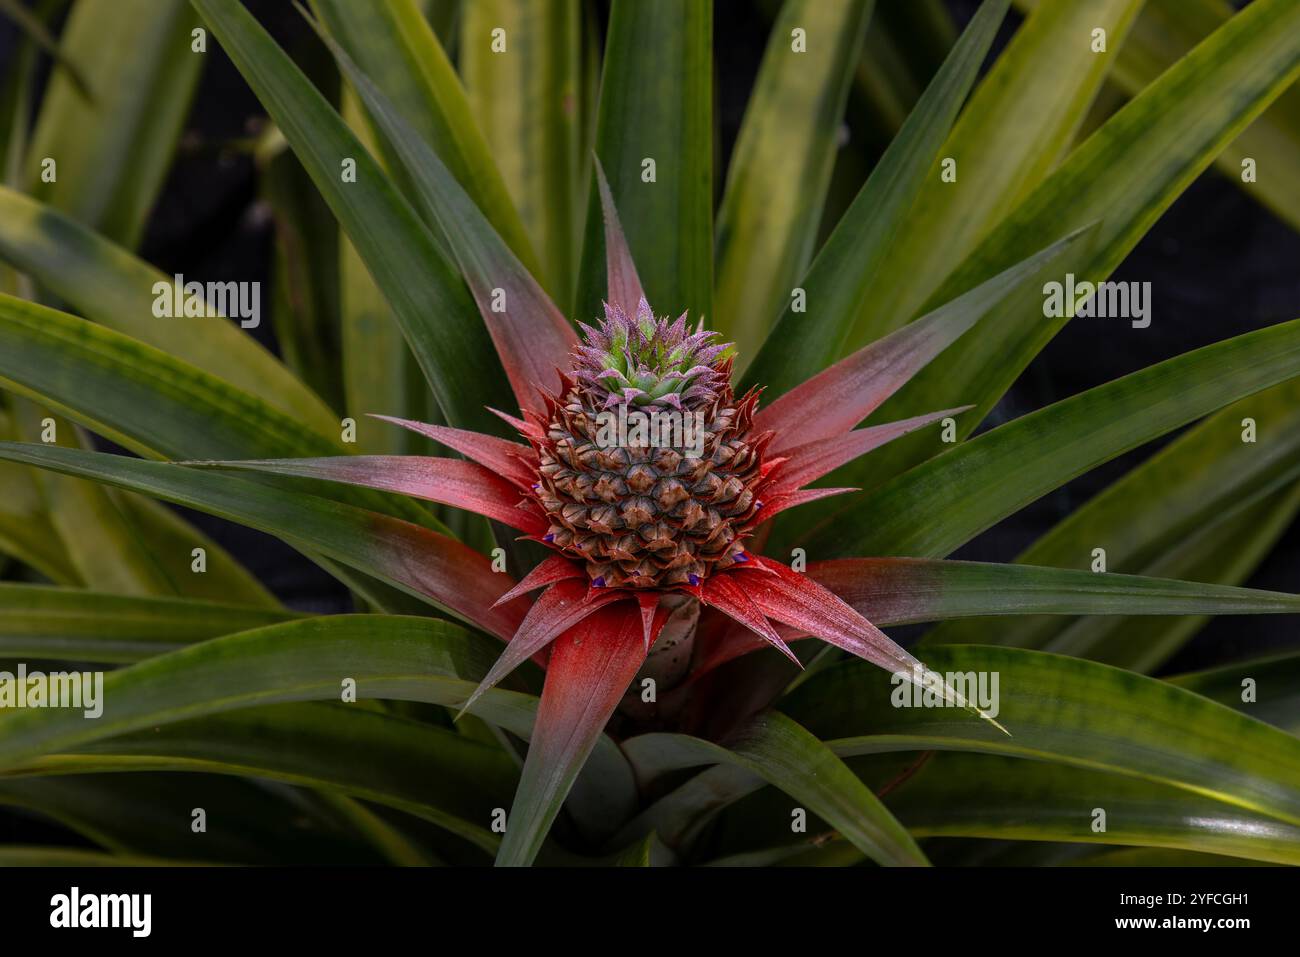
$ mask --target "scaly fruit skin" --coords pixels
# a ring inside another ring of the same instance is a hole
[[[635,323],[611,308],[600,330],[588,330],[588,342],[574,353],[574,379],[564,378],[561,397],[549,397],[544,438],[534,441],[539,457],[537,499],[550,524],[544,541],[561,552],[582,561],[595,587],[654,588],[697,585],[712,573],[746,560],[742,544],[759,522],[762,504],[757,494],[764,475],[762,450],[770,437],[750,435],[758,395],[754,391],[737,400],[729,384],[732,363],[710,333],[685,334],[685,321],[654,320],[643,300]],[[701,435],[692,444],[664,444],[664,436],[641,441],[624,434],[613,444],[604,429],[621,407],[638,412],[698,413]],[[607,375],[612,350],[623,349],[622,366],[638,385],[624,387],[627,377]]]

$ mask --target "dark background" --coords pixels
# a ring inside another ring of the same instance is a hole
[[[1211,169],[1171,207],[1114,274],[1116,280],[1151,281],[1155,297],[1152,325],[1144,331],[1109,325],[1103,338],[1090,323],[1069,323],[1011,389],[990,420],[993,425],[1183,352],[1300,315],[1300,236]],[[255,130],[265,115],[231,64],[214,43],[176,163],[152,217],[140,254],[164,271],[215,280],[261,280],[269,290],[273,223],[259,198],[252,160],[230,145]],[[717,175],[720,181],[766,41],[767,25],[749,0],[717,0],[715,16],[716,94],[721,140]],[[229,549],[291,606],[324,612],[348,608],[347,591],[309,562],[274,539],[200,515],[189,516]],[[1085,475],[993,528],[958,553],[961,558],[1008,561],[1073,509],[1149,455],[1161,443],[1153,443]],[[1202,667],[1220,659],[1296,645],[1299,635],[1292,615],[1216,619],[1166,667],[1167,672]],[[1300,528],[1293,527],[1247,584],[1266,589],[1300,592]],[[247,6],[289,50],[301,50],[315,42],[291,5],[279,0],[248,0]],[[956,24],[964,26],[977,4],[973,0],[949,0]],[[0,61],[13,48],[13,27],[0,19]],[[995,55],[1020,21],[1013,11],[994,50]],[[275,347],[269,321],[255,335]],[[847,128],[851,143],[856,133],[851,109]]]

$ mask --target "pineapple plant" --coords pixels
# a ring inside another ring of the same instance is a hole
[[[310,0],[301,68],[241,0],[77,0],[34,123],[27,118],[45,26],[33,31],[6,74],[6,186],[0,189],[0,383],[5,389],[0,551],[14,560],[0,586],[0,638],[6,659],[102,668],[102,716],[90,723],[72,709],[0,707],[0,803],[40,814],[83,842],[9,844],[0,858],[22,863],[375,861],[474,864],[969,863],[1004,839],[1020,861],[1300,861],[1300,768],[1293,653],[1176,675],[1159,671],[1211,615],[1296,614],[1300,596],[1242,586],[1300,509],[1300,320],[1274,323],[1185,353],[979,432],[1001,398],[1056,333],[1087,301],[1048,315],[1044,285],[1077,277],[1099,295],[1130,250],[1199,174],[1217,163],[1286,222],[1299,225],[1293,84],[1300,72],[1300,3],[1256,0],[1240,11],[1197,0],[1198,18],[1168,23],[1169,0],[984,0],[959,34],[938,4],[811,0],[753,5],[769,41],[715,205],[710,1],[613,0],[602,35],[594,5],[523,0]],[[248,334],[253,315],[158,317],[150,300],[205,297],[134,255],[206,57],[232,61],[273,124],[245,144],[277,221],[275,355]],[[347,587],[354,611],[316,615],[287,607],[215,539],[162,501],[275,536]],[[848,102],[879,108],[907,86],[863,51],[894,48],[923,28],[941,49],[913,103],[841,203],[835,197],[837,135]],[[1079,475],[1190,426],[1007,564],[948,558],[963,545]],[[139,829],[121,809],[195,807],[223,809],[216,841]],[[95,52],[121,30],[137,38],[132,67]],[[1115,826],[1097,833],[1078,794],[1104,795]],[[145,112],[94,94],[117,85],[156,107]],[[934,624],[909,651],[882,628]],[[1000,27],[1014,15],[1016,32],[982,75]]]

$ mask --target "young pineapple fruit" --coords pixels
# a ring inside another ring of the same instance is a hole
[[[599,329],[583,326],[586,342],[575,350],[573,378],[564,380],[561,396],[549,399],[544,439],[537,443],[540,460],[538,498],[551,524],[544,540],[585,563],[593,586],[644,588],[698,584],[711,573],[744,560],[743,542],[758,522],[762,504],[754,492],[762,472],[763,438],[749,435],[758,394],[752,391],[737,400],[730,386],[730,346],[716,343],[714,332],[687,332],[685,314],[674,321],[655,317],[643,298],[633,319],[619,307],[609,305]]]

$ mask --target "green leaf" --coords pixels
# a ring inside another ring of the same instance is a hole
[[[773,711],[756,718],[723,746],[685,735],[654,733],[630,739],[623,746],[639,773],[658,774],[666,770],[709,764],[729,764],[765,780],[799,800],[828,821],[865,854],[882,864],[925,865],[926,859],[909,834],[892,817],[876,797],[824,745],[793,720]]]
[[[986,0],[893,142],[813,262],[800,286],[806,293],[808,313],[794,311],[794,301],[789,302],[745,376],[745,386],[766,385],[771,396],[779,396],[867,342],[854,337],[860,316],[872,307],[874,285],[889,278],[880,271],[891,244],[906,225],[913,204],[986,55],[1008,7],[1009,0]]]
[[[61,587],[0,583],[0,657],[103,662],[133,662],[208,639],[300,617],[296,613],[250,606],[172,598],[129,596]]]
[[[0,257],[34,278],[43,287],[89,319],[203,369],[297,419],[300,427],[322,435],[339,435],[338,417],[266,350],[232,323],[219,318],[157,318],[153,308],[161,289],[169,296],[174,280],[57,211],[0,186]]]
[[[581,222],[589,162],[585,147],[582,39],[582,6],[579,0],[555,0],[541,5],[525,0],[479,0],[466,6],[460,24],[460,74],[464,81],[470,110],[479,125],[535,249],[540,251],[542,271],[539,277],[558,303],[569,303],[580,251]],[[507,47],[504,53],[492,52],[492,30],[504,29]]]
[[[1246,579],[1271,551],[1290,526],[1300,508],[1300,484],[1284,494],[1265,498],[1243,510],[1235,510],[1179,545],[1148,567],[1156,573],[1209,582],[1234,582]],[[1209,621],[1208,616],[1198,616],[1140,620],[1121,617],[1098,622],[1087,618],[1074,621],[1044,644],[1044,650],[1085,657],[1137,671],[1151,672],[1165,662]]]
[[[1264,863],[1217,855],[1188,851],[1137,848],[1112,850],[1077,857],[1069,862],[1069,866],[1086,867],[1139,868],[1145,867],[1164,868],[1268,866]]]
[[[1183,613],[1236,614],[1267,613],[1300,613],[1300,595],[1163,578],[1011,564],[921,559],[848,559],[810,565],[807,573],[877,624],[906,624],[915,622],[1003,614],[1169,615]]]
[[[166,721],[158,727],[98,740],[5,771],[7,779],[38,775],[170,771],[201,772],[268,779],[338,791],[411,813],[446,829],[492,854],[500,840],[490,829],[493,809],[508,803],[518,772],[511,758],[497,747],[485,745],[448,730],[351,705],[309,703],[252,708],[185,721]]]
[[[5,491],[0,497],[0,551],[21,561],[56,583],[71,585],[81,584],[81,580],[51,522],[36,476],[29,468],[7,464],[0,465],[0,487]],[[13,441],[20,437],[8,412],[0,408],[0,438]]]
[[[1300,827],[1229,806],[1211,798],[1169,786],[1101,772],[989,755],[940,753],[886,798],[889,807],[916,837],[972,837],[1020,841],[1067,841],[1204,851],[1281,864],[1300,864]],[[1105,832],[1094,831],[1094,807],[1106,810]]]
[[[538,271],[536,257],[494,159],[494,154],[479,128],[461,82],[416,0],[393,0],[377,5],[366,5],[344,0],[310,0],[311,6],[337,42],[396,107],[422,140],[434,149],[505,242],[535,275]],[[377,134],[380,149],[392,171],[402,168],[391,143],[381,132]],[[491,38],[485,34],[481,41],[485,48]]]
[[[1242,400],[1196,425],[1066,517],[1017,558],[1021,564],[1089,568],[1094,547],[1105,548],[1108,570],[1237,584],[1244,579],[1250,556],[1264,549],[1285,518],[1286,508],[1259,505],[1262,499],[1276,499],[1300,477],[1300,380],[1291,380]],[[925,636],[928,643],[977,643],[1042,648],[1071,624],[1063,619],[1028,618],[999,622],[994,630],[980,623],[946,625]],[[1104,661],[1141,671],[1155,663],[1148,651],[1155,643],[1128,642],[1128,655],[1116,644]],[[1262,433],[1254,443],[1243,442],[1243,419],[1252,418]],[[1211,578],[1201,578],[1193,571],[1206,562]],[[1276,521],[1265,516],[1270,507],[1280,517]],[[1235,566],[1244,574],[1222,576]],[[1249,508],[1250,521],[1240,514]]]
[[[248,394],[154,348],[87,321],[32,303],[0,294],[0,383],[16,392],[52,406],[100,434],[144,456],[182,459],[292,454],[302,456],[337,454],[346,447],[303,430],[299,422]],[[390,511],[431,527],[442,528],[428,512],[406,498],[338,488],[330,493],[333,497]]]
[[[127,540],[132,554],[156,566],[179,594],[193,597],[278,608],[277,600],[220,545],[170,511],[149,500],[114,490],[99,490],[83,483],[80,488],[64,489],[54,487],[55,494],[71,494],[78,507],[102,510],[113,523],[133,533]],[[88,535],[49,514],[45,494],[49,479],[17,466],[5,465],[0,471],[5,477],[5,495],[0,503],[0,550],[7,550],[59,584],[84,584],[84,579],[70,555],[90,543],[92,552],[103,529],[90,529]],[[13,439],[21,437],[6,413],[0,412],[0,438]],[[207,569],[202,575],[192,573],[193,551],[197,546],[205,550]],[[16,402],[28,420],[27,429],[36,428],[30,419],[35,414],[25,402]],[[112,568],[114,557],[81,556],[81,562],[103,560]],[[60,528],[73,538],[72,546],[65,545]],[[147,552],[137,543],[149,542]]]
[[[380,863],[371,849],[359,843],[355,833],[341,831],[305,814],[302,797],[284,786],[214,775],[144,773],[127,775],[105,774],[75,774],[7,779],[0,775],[0,806],[11,805],[59,823],[115,854],[157,857],[172,860],[267,865],[301,864]],[[195,832],[189,827],[194,807],[209,811],[207,832]],[[179,822],[177,827],[159,827],[165,821]]]
[[[426,379],[451,425],[499,434],[503,426],[485,407],[510,408],[506,380],[485,329],[459,275],[439,250],[436,242],[381,169],[334,110],[237,0],[192,0],[299,157],[389,301]],[[343,182],[345,161],[355,161],[355,182]]]
[[[37,80],[39,43],[34,40],[31,31],[25,31],[25,35],[9,53],[8,61],[0,74],[0,184],[12,186],[21,183],[25,177],[26,144],[30,130],[33,93]],[[36,17],[43,30],[58,0],[42,0],[30,10],[22,6],[24,15]],[[0,290],[11,292],[17,278],[0,270]],[[13,5],[17,0],[8,0]]]
[[[1300,828],[1170,786],[1104,772],[1000,756],[929,751],[921,758],[905,753],[852,757],[846,762],[917,837],[983,838],[1006,846],[1004,850],[971,848],[967,855],[953,855],[947,842],[929,843],[931,854],[940,865],[1069,865],[1090,853],[1081,843],[1128,844],[1160,847],[1210,850],[1263,861],[1292,864],[1300,854]],[[852,864],[851,850],[819,821],[808,821],[808,839],[791,845],[788,825],[793,801],[769,788],[750,795],[732,794],[710,835],[711,848],[724,855],[720,864]],[[1096,807],[1106,810],[1105,831],[1093,831]],[[669,795],[682,795],[695,779]]]
[[[693,320],[712,322],[713,248],[712,40],[713,4],[683,0],[661,0],[653,5],[632,0],[614,0],[607,33],[596,134],[596,152],[607,175],[647,299],[659,314],[689,312]],[[606,262],[600,205],[594,181],[588,194],[584,243],[574,313],[582,319],[597,316],[606,293]],[[653,161],[654,181],[647,181],[651,170],[645,161]]]
[[[319,791],[315,794],[324,803],[337,809],[340,814],[381,853],[388,863],[398,866],[435,866],[442,863],[437,857],[411,839],[403,830],[374,811],[359,800],[340,793],[328,791]]]
[[[956,182],[942,181],[938,159],[929,171],[905,226],[891,243],[882,272],[888,279],[877,286],[855,330],[854,343],[871,341],[905,324],[1005,215],[1050,173],[1071,145],[1075,132],[1125,43],[1125,37],[1145,0],[1091,0],[1040,5],[1024,22],[976,90],[940,152],[956,162]],[[1092,30],[1106,31],[1106,53],[1093,51]]]
[[[812,534],[812,545],[821,554],[911,555],[921,557],[945,555],[993,524],[1066,481],[1122,453],[1242,397],[1300,374],[1300,320],[1293,320],[1198,349],[1040,409],[961,444],[885,484]]]
[[[615,860],[616,866],[625,867],[649,867],[654,866],[653,859],[659,845],[655,834],[651,832],[639,841],[629,845],[626,849],[617,855]]]
[[[1225,176],[1293,226],[1300,228],[1300,129],[1300,91],[1292,89],[1285,92],[1216,157],[1215,165]],[[1110,79],[1127,94],[1136,95],[1204,38],[1230,19],[1236,13],[1232,5],[1222,0],[1148,0],[1120,52]],[[1242,160],[1249,156],[1257,163],[1257,180],[1251,184],[1242,181]]]
[[[763,789],[767,782],[763,776],[740,764],[724,762],[705,768],[651,804],[625,827],[620,838],[647,832],[657,834],[672,848],[686,852],[717,814],[741,799]],[[660,750],[692,766],[704,757],[696,744],[697,739],[690,738],[685,741],[665,740]],[[635,762],[638,756],[633,752],[630,756]],[[663,735],[665,739],[676,738],[671,735]],[[784,819],[781,825],[789,826]]]
[[[334,615],[305,618],[211,639],[105,674],[102,700],[112,703],[98,720],[88,721],[75,709],[5,709],[0,715],[0,761],[5,767],[130,732],[257,706],[308,701],[339,702],[342,676],[355,679],[357,700],[390,699],[453,705],[463,702],[495,658],[496,644],[451,622],[400,616],[370,615]],[[480,714],[514,733],[528,734],[537,700],[522,692],[494,689],[484,695]]]
[[[273,252],[270,314],[277,341],[286,364],[319,395],[326,397],[334,409],[343,409],[339,301],[339,230],[331,212],[294,155],[286,149],[262,159],[259,172],[259,186],[275,220],[275,243]]]
[[[297,455],[338,454],[344,445],[304,431],[297,420],[192,365],[113,330],[44,306],[0,295],[0,379],[5,387],[77,417],[98,433],[140,454],[178,458],[291,450]]]
[[[59,538],[80,583],[94,589],[137,595],[179,595],[178,583],[158,561],[123,502],[99,484],[41,471],[34,477],[52,529]],[[28,403],[21,403],[16,412],[20,434],[29,440],[44,439],[47,425],[55,438],[45,447],[79,451],[90,444],[89,438],[72,424]]]
[[[854,98],[859,100],[862,119],[854,130],[854,139],[859,140],[868,156],[876,156],[887,147],[956,42],[958,30],[943,0],[917,0],[907,4],[883,3],[874,11],[868,29],[865,52],[855,71]]]
[[[449,622],[396,616],[347,615],[303,619],[213,639],[112,672],[104,677],[103,700],[113,703],[97,721],[86,721],[81,712],[67,709],[7,709],[0,712],[0,765],[10,767],[44,755],[75,749],[112,736],[234,710],[275,703],[339,700],[341,675],[355,679],[358,699],[394,699],[460,707],[496,659],[496,644]],[[475,709],[481,717],[525,739],[531,735],[538,702],[534,696],[498,687],[485,692]],[[579,781],[593,790],[630,777],[626,761],[610,738],[601,735]],[[490,821],[490,806],[483,820]]]
[[[90,89],[83,72],[72,58],[60,50],[58,39],[51,33],[41,12],[41,6],[31,10],[19,0],[0,0],[0,16],[14,22],[27,38],[52,59],[56,65],[67,73],[69,80],[84,99],[93,99]],[[43,5],[48,10],[49,3]]]
[[[369,413],[396,410],[387,414],[418,421],[441,423],[442,414],[432,398],[389,304],[368,271],[349,238],[340,235],[338,272],[343,384],[346,411],[357,423],[357,449],[366,454],[427,454],[429,447],[410,431],[365,417]],[[357,97],[350,88],[343,89],[342,116],[370,150],[373,143]]]
[[[814,253],[822,210],[830,181],[847,96],[874,4],[870,0],[787,0],[773,28],[730,162],[726,186],[716,225],[715,310],[711,327],[736,342],[742,355],[752,355],[805,271]],[[804,29],[808,47],[798,52],[792,48],[792,30]]]
[[[489,609],[491,591],[497,594],[488,559],[458,542],[421,526],[300,491],[289,491],[184,466],[49,446],[0,442],[0,458],[112,485],[212,514],[274,535],[318,561],[323,558],[371,576],[401,592],[438,607],[451,608],[505,640],[511,636],[521,616],[515,608]],[[360,589],[384,608],[383,593],[373,596]],[[502,575],[501,591],[511,583]]]
[[[706,861],[703,866],[716,867],[762,867],[769,866],[792,867],[810,867],[815,866],[846,867],[855,866],[863,860],[862,853],[846,841],[836,839],[820,843],[810,841],[794,845],[771,847],[756,851],[725,856]]]
[[[1066,264],[1076,281],[1103,282],[1160,216],[1222,149],[1300,75],[1300,8],[1289,0],[1259,0],[1246,8],[1176,64],[1098,130],[1028,196],[982,242],[930,300],[930,305],[944,302],[1066,231],[1100,219],[1094,245]],[[969,434],[1068,318],[1044,317],[1042,290],[1026,288],[983,321],[983,334],[934,361],[878,412],[882,420],[907,418],[920,412],[969,402],[977,410],[958,423],[958,436]],[[871,464],[875,476],[892,476],[935,453],[934,443],[903,439],[880,453]],[[850,469],[835,478],[851,477],[862,472]]]
[[[87,98],[65,70],[53,73],[33,134],[28,159],[28,183],[34,196],[127,247],[137,246],[146,220],[167,173],[206,56],[191,51],[191,30],[198,26],[198,19],[184,0],[79,0],[70,14],[61,38],[61,50],[82,69],[93,100]],[[57,178],[51,183],[41,174],[45,158],[56,160]]]
[[[1300,734],[1300,655],[1289,654],[1281,656],[1229,664],[1207,670],[1177,675],[1167,679],[1169,683],[1213,700],[1294,734]]]
[[[172,509],[146,497],[115,489],[108,489],[109,494],[136,530],[141,541],[147,543],[152,558],[175,585],[177,593],[185,598],[222,603],[234,603],[281,611],[283,606],[260,580],[227,550]],[[195,548],[203,548],[206,570],[201,573],[194,572]]]
[[[433,28],[436,35],[449,56],[455,59],[457,54],[458,36],[457,25],[464,13],[462,9],[462,0],[419,0],[424,15]]]
[[[72,847],[10,844],[0,846],[0,867],[122,867],[203,866],[206,862],[184,862],[168,858],[108,853],[100,851]]]
[[[364,75],[337,43],[322,32],[340,67],[388,141],[411,182],[414,201],[428,223],[449,239],[452,251],[486,323],[520,408],[542,412],[538,388],[555,381],[556,369],[566,365],[577,338],[571,326],[522,263],[512,253],[430,147],[419,136],[380,89]]]
[[[987,693],[997,677],[998,720],[1010,730],[1010,737],[952,707],[893,707],[899,683],[879,670],[850,662],[825,669],[797,687],[779,707],[831,746],[842,757],[907,750],[956,750],[1008,755],[1121,774],[1166,784],[1292,824],[1300,823],[1300,740],[1199,696],[1154,679],[1081,660],[1015,649],[964,646],[929,649],[926,664],[936,672],[966,675],[966,682],[983,676]]]

